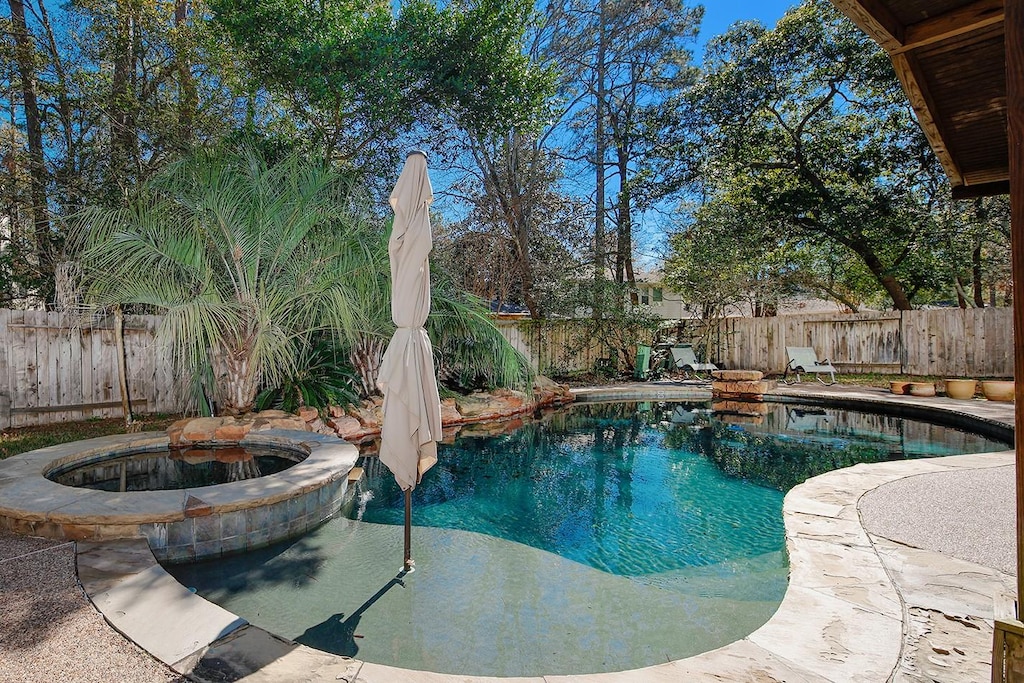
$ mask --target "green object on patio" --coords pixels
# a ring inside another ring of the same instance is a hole
[[[651,353],[651,346],[643,344],[637,344],[637,350],[636,361],[634,367],[634,379],[640,380],[644,380],[648,378]]]

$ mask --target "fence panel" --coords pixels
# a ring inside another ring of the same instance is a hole
[[[16,427],[89,418],[121,417],[122,413],[113,317],[83,322],[76,316],[52,312],[0,310],[0,428]],[[155,331],[160,319],[153,316],[126,316],[124,332],[129,394],[134,410],[140,413],[180,411],[183,406],[169,351],[155,342]]]
[[[758,369],[770,374],[782,374],[787,363],[785,346],[811,346],[844,372],[871,372],[964,377],[1013,377],[1012,311],[1008,308],[988,308],[855,314],[807,314],[769,318],[728,318],[700,335],[696,324],[684,332],[694,336],[689,341],[707,344],[707,358],[725,368]],[[0,310],[0,428],[121,415],[116,349],[112,317],[78,324],[74,318],[51,312]],[[563,374],[593,370],[599,358],[614,356],[617,352],[590,334],[587,321],[496,321],[499,329],[530,361],[535,370],[545,374]],[[176,412],[184,406],[183,385],[171,362],[171,353],[155,340],[161,318],[154,316],[126,316],[124,333],[129,392],[137,412]],[[622,342],[620,353],[629,353],[630,344]]]
[[[928,375],[956,377],[1013,377],[1012,311],[1008,308],[948,309],[850,314],[806,314],[761,318],[726,318],[703,334],[696,325],[685,330],[685,341],[708,346],[707,359],[724,368],[761,370],[767,374],[783,374],[787,363],[786,346],[812,346],[820,357],[828,358],[841,372]],[[592,369],[595,359],[610,352],[596,343],[581,345],[584,325],[568,321],[538,323],[526,321],[501,321],[499,325],[506,337],[529,351],[524,351],[539,372],[571,372]]]

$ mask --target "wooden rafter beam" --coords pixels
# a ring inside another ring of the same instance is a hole
[[[925,87],[912,59],[905,53],[891,54],[894,68],[911,105],[917,114],[918,122],[953,186],[965,185],[965,180],[960,168],[954,160],[949,150],[942,130],[932,114],[936,110],[933,102]]]
[[[1009,180],[1003,180],[975,185],[959,186],[952,187],[952,199],[959,200],[993,196],[1005,195],[1009,193]]]
[[[972,3],[938,16],[905,27],[903,43],[890,52],[894,53],[905,52],[930,45],[994,25],[1003,23],[1004,17],[1004,0],[977,0]]]
[[[886,5],[878,0],[831,0],[833,4],[857,25],[864,32],[878,43],[887,51],[891,52],[901,47],[905,41],[905,27],[899,22]]]

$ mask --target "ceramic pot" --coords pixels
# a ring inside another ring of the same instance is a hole
[[[891,393],[895,394],[900,395],[907,393],[907,388],[910,383],[905,381],[890,381],[890,389]]]
[[[910,382],[908,393],[911,395],[921,397],[932,397],[936,395],[935,385],[931,382]]]
[[[982,381],[982,391],[986,398],[991,401],[1003,401],[1010,402],[1014,401],[1014,381]]]
[[[955,399],[973,399],[977,386],[976,380],[970,379],[945,379],[945,393],[947,397]]]

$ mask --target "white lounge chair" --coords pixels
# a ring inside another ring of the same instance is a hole
[[[671,353],[677,369],[683,371],[685,377],[689,377],[691,372],[695,378],[700,378],[699,372],[709,373],[719,368],[713,363],[699,363],[691,344],[677,344],[672,346]]]
[[[787,381],[788,373],[793,372],[796,376],[795,382],[801,382],[800,375],[806,373],[814,373],[816,378],[820,383],[828,385],[835,383],[835,374],[836,370],[827,359],[819,361],[813,347],[787,347],[788,364],[781,382],[791,384],[795,381]],[[831,381],[825,382],[820,376],[824,373],[828,373]]]

